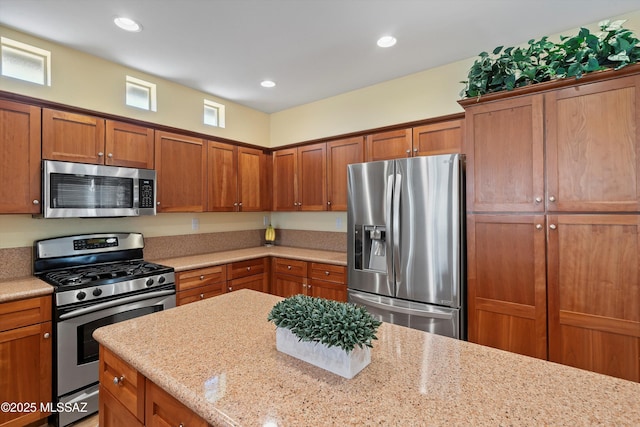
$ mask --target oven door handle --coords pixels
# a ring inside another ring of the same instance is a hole
[[[122,298],[109,301],[86,307],[62,314],[59,316],[60,320],[68,319],[82,315],[99,311],[104,309],[129,303],[153,298],[162,296],[171,295],[177,292],[173,289],[169,290],[164,290],[140,294]]]

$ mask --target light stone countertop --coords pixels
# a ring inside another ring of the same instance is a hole
[[[53,293],[53,287],[45,282],[33,276],[29,276],[19,278],[5,279],[0,281],[0,303],[23,299],[48,295]]]
[[[316,262],[335,264],[347,266],[347,253],[339,252],[299,248],[276,246],[263,246],[250,248],[181,257],[154,260],[156,263],[172,267],[178,272],[193,269],[241,261],[267,256],[272,256]]]
[[[275,326],[266,320],[268,312],[282,298],[249,290],[242,290],[104,327],[94,331],[94,338],[213,425],[272,426],[361,425],[409,426],[424,425],[552,425],[556,426],[619,425],[629,426],[640,425],[640,384],[386,323],[380,326],[372,352],[371,363],[350,381],[277,351],[275,344]]]

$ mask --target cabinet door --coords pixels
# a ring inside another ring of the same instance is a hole
[[[273,153],[273,185],[272,189],[273,195],[273,205],[272,207],[274,211],[290,211],[297,210],[298,203],[297,198],[297,189],[296,172],[298,168],[298,163],[297,148],[278,150]]]
[[[0,411],[0,425],[26,425],[45,417],[50,414],[39,412],[41,403],[51,402],[52,384],[52,366],[51,321],[6,331],[0,333],[0,402],[33,403],[37,404],[37,410],[24,413],[5,411]]]
[[[104,387],[100,385],[99,394],[99,427],[120,427],[124,426],[131,427],[143,427],[142,423]]]
[[[412,149],[412,129],[401,130],[377,133],[366,136],[365,149],[366,150],[365,161],[369,162],[371,161],[386,160],[411,157]]]
[[[467,210],[475,212],[544,212],[543,139],[543,108],[542,95],[531,95],[469,107],[466,111],[465,126],[467,130],[465,141],[465,152],[467,156]]]
[[[640,220],[637,215],[559,215],[548,217],[549,225],[548,237],[549,287],[549,360],[634,381],[640,381],[640,313],[639,254]]]
[[[545,253],[545,229],[543,216],[493,215],[468,215],[468,341],[543,359],[547,359]]]
[[[41,147],[41,108],[7,101],[0,101],[0,162],[0,213],[27,213],[36,214],[40,212],[41,183],[40,151]]]
[[[264,167],[264,158],[261,150],[243,147],[238,147],[238,167],[237,171],[238,181],[238,198],[240,211],[263,211],[262,195],[263,187],[262,179]]]
[[[238,158],[238,152],[237,147],[233,145],[209,141],[207,150],[208,160],[207,168],[208,174],[208,211],[238,211],[238,194],[237,190],[238,184],[237,180],[238,172],[237,168]]]
[[[453,120],[445,122],[432,124],[414,128],[413,131],[413,156],[435,155],[454,153],[460,153],[462,150],[463,120]]]
[[[319,143],[298,148],[298,168],[297,172],[299,209],[305,211],[322,211],[327,209],[327,191],[326,182],[327,176],[326,163],[326,143]]]
[[[147,379],[146,383],[145,426],[150,427],[182,426],[189,427],[207,427],[208,423],[191,410],[152,382]]]
[[[42,157],[45,159],[96,164],[104,164],[105,136],[105,120],[100,118],[49,109],[43,109],[42,124]]]
[[[347,211],[347,167],[349,164],[360,163],[364,161],[363,150],[363,137],[356,137],[342,140],[332,141],[327,143],[327,192],[328,196],[327,209],[333,211]]]
[[[347,285],[312,279],[307,287],[307,294],[313,297],[316,297],[334,300],[343,302],[347,302]]]
[[[206,147],[203,140],[182,135],[164,132],[156,132],[155,153],[158,186],[157,208],[158,212],[205,212],[206,198],[206,166],[207,162]]]
[[[547,210],[552,211],[636,211],[640,209],[640,76],[631,76],[549,92],[545,96],[547,140]]]
[[[271,288],[271,293],[285,298],[299,294],[306,294],[307,281],[306,277],[301,277],[275,273],[273,277]]]
[[[154,130],[149,128],[115,121],[106,120],[105,161],[105,165],[119,166],[135,168],[150,169],[154,169]]]

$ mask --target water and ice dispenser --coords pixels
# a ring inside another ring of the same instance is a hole
[[[385,226],[375,225],[355,225],[355,249],[354,254],[355,258],[354,263],[356,270],[372,270],[378,272],[387,273],[386,250],[386,230]]]

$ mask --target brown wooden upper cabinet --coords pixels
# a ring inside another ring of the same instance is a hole
[[[40,212],[41,183],[41,153],[41,108],[9,101],[1,100],[0,105],[0,166],[0,213],[27,213],[36,214]]]
[[[548,211],[640,212],[640,76],[635,76],[615,79],[553,91],[545,94],[546,161],[547,179],[546,202]]]
[[[369,162],[371,161],[386,160],[411,157],[413,149],[412,142],[412,129],[408,129],[383,132],[367,135],[365,145],[365,161]]]
[[[207,150],[208,160],[207,170],[208,174],[208,211],[263,211],[263,191],[265,191],[263,182],[264,168],[264,157],[261,150],[237,146],[219,142],[209,141]]]
[[[363,150],[363,137],[349,138],[327,142],[327,192],[328,196],[327,205],[327,210],[334,211],[347,211],[347,167],[349,164],[360,163],[364,161]]]
[[[467,210],[475,212],[544,212],[544,201],[543,154],[544,150],[543,119],[543,95],[537,94],[472,106],[466,110],[466,126],[467,132],[465,152],[467,157]]]
[[[158,196],[157,197],[157,212],[202,212],[206,210],[207,190],[207,146],[204,140],[183,135],[158,131],[155,136],[155,157],[156,163]]]
[[[273,211],[321,211],[327,209],[326,164],[326,143],[319,143],[296,148],[273,151]]]
[[[413,128],[412,151],[412,156],[420,156],[459,153],[462,153],[463,129],[464,120],[453,120],[431,124]]]
[[[45,159],[96,164],[153,169],[154,165],[154,133],[153,129],[128,124],[85,115],[49,109],[43,109],[42,118],[42,157]]]

